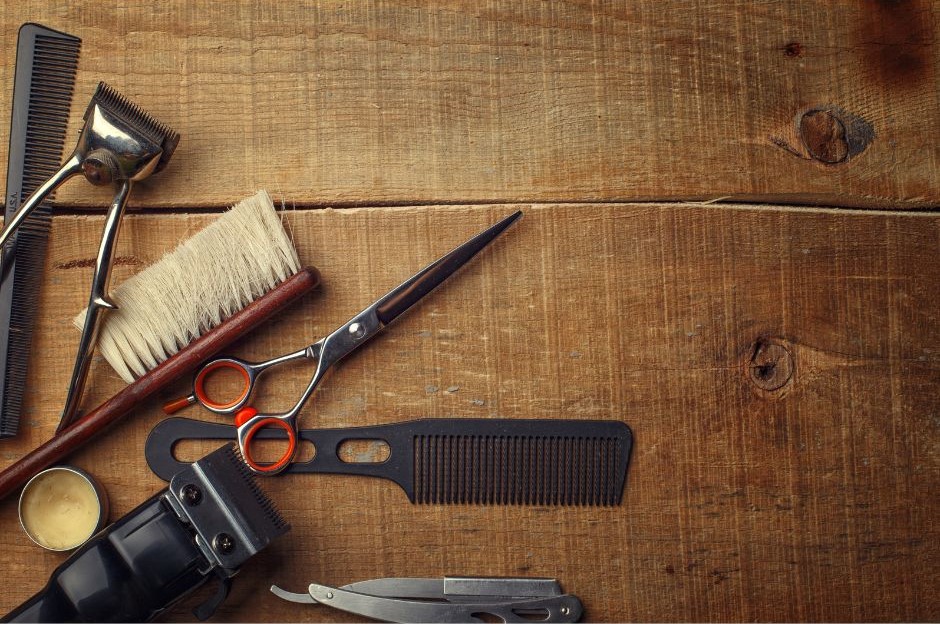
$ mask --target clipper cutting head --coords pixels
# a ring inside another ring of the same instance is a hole
[[[161,123],[106,83],[100,82],[84,115],[84,119],[87,124],[97,106],[107,110],[137,132],[146,137],[161,149],[160,157],[152,172],[157,172],[163,169],[173,154],[181,136],[165,124]]]
[[[229,444],[211,453],[179,473],[171,480],[168,495],[171,503],[180,515],[185,517],[197,533],[197,544],[209,560],[226,569],[236,569],[276,538],[289,530],[290,526],[281,516],[270,499],[262,492],[234,446]]]

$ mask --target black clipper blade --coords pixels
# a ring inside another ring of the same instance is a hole
[[[290,526],[281,516],[270,499],[264,494],[232,443],[213,452],[176,474],[170,481],[169,495],[178,512],[185,515],[197,533],[200,546],[210,559],[214,558],[223,569],[235,569],[278,537],[289,530]]]

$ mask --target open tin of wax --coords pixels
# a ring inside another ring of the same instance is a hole
[[[107,524],[109,507],[106,493],[99,483],[86,472],[71,466],[57,466],[38,473],[24,487],[19,500],[19,517],[21,525],[32,541],[44,548],[54,551],[69,551],[81,545]]]

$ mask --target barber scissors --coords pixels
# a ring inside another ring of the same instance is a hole
[[[260,362],[249,362],[236,358],[224,357],[211,360],[204,364],[194,376],[192,395],[164,406],[164,411],[170,413],[196,402],[212,412],[224,415],[234,415],[239,448],[248,467],[256,474],[275,475],[286,469],[294,459],[298,446],[298,415],[329,371],[341,360],[367,342],[433,290],[486,247],[523,214],[517,211],[441,257],[365,308],[324,338],[300,350]],[[257,379],[266,371],[279,365],[301,359],[316,361],[316,369],[308,385],[294,406],[284,413],[261,413],[249,404]],[[252,442],[259,431],[268,427],[284,429],[288,437],[284,453],[274,463],[260,463],[253,458],[251,450]],[[242,385],[239,395],[226,401],[215,400],[207,395],[205,384],[208,376],[223,369],[233,370],[240,374]]]

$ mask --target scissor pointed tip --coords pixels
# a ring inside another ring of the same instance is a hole
[[[513,223],[523,216],[522,210],[518,210],[513,213],[502,220],[508,225]]]
[[[375,312],[382,324],[387,325],[439,285],[502,234],[508,227],[522,216],[522,211],[518,210],[487,228],[423,269],[375,303]]]
[[[514,223],[523,216],[523,212],[520,210],[519,210],[509,215],[493,225],[481,234],[481,236],[487,239],[487,243],[501,234]]]

